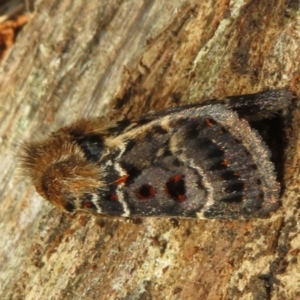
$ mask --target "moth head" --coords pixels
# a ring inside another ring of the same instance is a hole
[[[30,178],[37,191],[41,196],[54,204],[58,207],[69,212],[73,212],[77,210],[97,210],[92,201],[92,197],[104,186],[103,175],[104,171],[98,161],[105,152],[105,138],[107,134],[106,128],[99,125],[99,120],[93,121],[84,121],[65,127],[54,133],[43,141],[33,142],[26,142],[22,144],[20,157],[22,169],[26,176]]]

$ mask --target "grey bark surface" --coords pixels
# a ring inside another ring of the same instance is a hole
[[[127,117],[136,118],[143,113],[211,98],[289,86],[294,91],[299,91],[300,37],[300,10],[298,1],[260,1],[256,0],[230,1],[157,1],[92,1],[38,1],[31,20],[21,33],[15,45],[0,66],[0,144],[1,150],[0,197],[0,299],[298,299],[300,290],[299,182],[299,112],[294,113],[292,138],[286,151],[282,207],[269,218],[247,221],[193,220],[150,218],[137,220],[79,215],[72,218],[44,201],[20,175],[17,166],[18,144],[25,139],[37,139],[78,118],[102,115],[109,120]]]

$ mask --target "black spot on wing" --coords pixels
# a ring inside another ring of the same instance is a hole
[[[172,165],[176,167],[180,167],[184,165],[184,163],[177,158],[176,158],[172,161]],[[170,154],[171,156],[171,153]]]
[[[125,162],[121,161],[120,164],[123,170],[125,170],[126,174],[130,177],[128,177],[125,184],[128,185],[132,183],[142,172],[142,171],[137,168],[132,164]]]
[[[222,157],[224,156],[224,150],[222,149],[212,141],[208,138],[199,138],[197,142],[197,147],[199,147],[203,153],[205,153],[207,158]]]
[[[223,180],[228,181],[235,180],[241,177],[240,176],[240,175],[236,172],[232,170],[228,169],[227,169],[223,171],[220,175]]]
[[[135,147],[137,143],[136,142],[134,139],[129,140],[126,144],[126,148],[124,153],[130,152],[133,148],[134,147]]]
[[[166,187],[165,185],[167,195],[173,199],[175,201],[185,201],[186,199],[186,189],[185,184],[184,175],[180,174],[176,174],[178,175],[172,176],[166,183]]]
[[[152,142],[155,137],[163,136],[169,132],[162,127],[158,125],[155,126],[152,126],[150,130],[149,131],[145,136],[145,141]]]
[[[138,199],[143,200],[145,200],[153,198],[155,195],[155,191],[153,187],[151,185],[147,184],[144,184],[138,189],[137,194]]]
[[[245,186],[244,182],[240,180],[236,180],[236,181],[229,182],[226,188],[225,187],[225,192],[228,193],[233,193],[243,191]]]
[[[209,171],[218,171],[225,170],[227,169],[227,165],[225,161],[222,159],[218,159],[215,161],[213,161],[213,163],[209,169]]]
[[[85,157],[87,158],[87,160],[95,162],[99,160],[102,154],[103,150],[103,142],[101,138],[97,135],[90,135],[92,136],[88,136],[77,138],[77,142],[84,153]]]
[[[221,199],[221,202],[232,203],[238,203],[242,202],[244,197],[243,193],[234,193],[232,194],[231,194]]]

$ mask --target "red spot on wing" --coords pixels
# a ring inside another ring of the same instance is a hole
[[[207,126],[212,127],[214,125],[211,119],[206,118],[205,121]]]
[[[129,177],[129,175],[125,174],[127,175],[122,176],[115,181],[114,183],[115,185],[119,185],[125,183],[126,183],[126,182]]]
[[[169,179],[170,180],[176,182],[178,182],[183,179],[183,175],[179,174],[178,174],[174,176]]]
[[[109,200],[113,201],[117,201],[118,200],[118,196],[116,194],[112,194],[111,196],[110,194]]]
[[[224,159],[221,164],[225,166],[229,166],[230,164],[229,160],[225,159]]]
[[[182,194],[178,194],[177,197],[178,201],[185,201],[186,200],[186,196]]]
[[[84,207],[87,208],[92,208],[93,206],[94,205],[90,202],[84,202]]]

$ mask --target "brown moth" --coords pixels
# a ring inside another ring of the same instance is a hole
[[[273,163],[270,160],[270,152],[257,131],[251,128],[246,118],[250,120],[268,118],[279,111],[286,110],[294,97],[289,90],[277,90],[210,100],[198,104],[188,105],[146,115],[136,120],[123,120],[112,123],[105,122],[99,118],[80,120],[58,130],[42,141],[26,142],[22,145],[21,159],[23,169],[40,195],[58,207],[68,212],[83,211],[116,216],[160,216],[234,219],[241,218],[266,217],[279,206],[280,185],[277,181]]]

